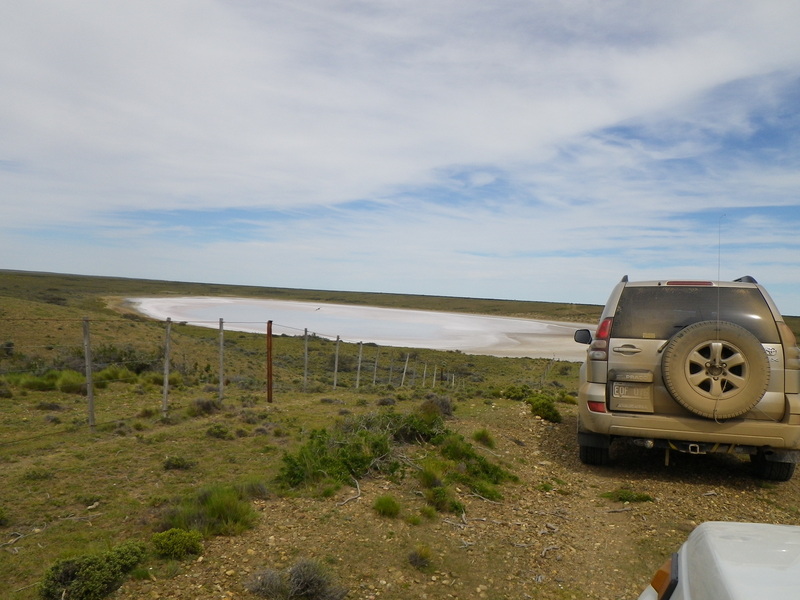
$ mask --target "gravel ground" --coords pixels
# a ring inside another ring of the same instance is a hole
[[[210,599],[257,598],[245,589],[245,582],[261,568],[284,569],[307,557],[321,561],[349,591],[347,599],[525,599],[609,599],[636,598],[656,569],[698,523],[711,520],[729,520],[800,524],[800,493],[797,480],[780,484],[765,484],[751,477],[748,462],[735,457],[672,455],[666,467],[663,453],[626,446],[614,449],[615,465],[603,468],[583,466],[578,460],[575,439],[575,407],[561,407],[565,422],[555,425],[534,418],[523,404],[509,404],[486,411],[478,421],[456,419],[448,425],[466,434],[486,426],[498,443],[486,456],[504,462],[520,479],[520,483],[503,485],[504,500],[498,503],[463,494],[465,515],[442,515],[415,525],[405,517],[418,514],[423,503],[413,476],[397,483],[373,479],[362,481],[359,490],[344,487],[334,499],[275,498],[256,503],[261,515],[259,526],[239,537],[210,539],[201,558],[183,563],[168,577],[127,582],[113,597],[117,600],[150,599]],[[379,517],[371,507],[375,497],[389,493],[399,500],[404,509],[396,520]],[[603,493],[622,488],[651,496],[654,500],[625,504],[601,497]],[[410,565],[408,555],[422,546],[431,549],[432,565],[423,572]]]

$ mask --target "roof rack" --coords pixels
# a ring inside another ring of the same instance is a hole
[[[745,276],[738,278],[734,280],[735,282],[752,283],[759,283],[752,276],[746,275]]]

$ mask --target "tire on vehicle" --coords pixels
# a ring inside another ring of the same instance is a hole
[[[579,447],[579,457],[582,463],[587,465],[600,466],[609,465],[611,461],[609,448],[605,448],[581,445]]]
[[[767,389],[770,371],[767,355],[758,339],[745,328],[730,322],[704,321],[689,325],[673,336],[663,351],[662,372],[665,385],[674,399],[686,409],[697,415],[711,419],[726,419],[736,417],[746,413],[758,404]]]
[[[751,461],[757,477],[764,480],[783,482],[790,480],[795,472],[796,464],[792,462],[779,462],[767,460],[762,451],[760,451],[755,454],[750,456]]]

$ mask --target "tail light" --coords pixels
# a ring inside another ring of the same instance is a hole
[[[604,361],[608,360],[608,344],[611,328],[613,321],[613,317],[607,317],[599,325],[594,338],[589,347],[588,357],[592,360],[600,360]]]
[[[651,584],[657,594],[657,600],[669,600],[673,594],[677,586],[678,580],[678,568],[679,560],[678,555],[676,552],[655,574],[652,579]]]
[[[800,348],[797,347],[797,342],[795,334],[785,322],[779,321],[777,323],[781,341],[784,351],[785,369],[796,370],[800,369]]]

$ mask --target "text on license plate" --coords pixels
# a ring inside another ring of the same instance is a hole
[[[647,384],[623,383],[617,382],[612,383],[612,396],[616,398],[638,399],[649,400],[651,392],[651,386]]]

